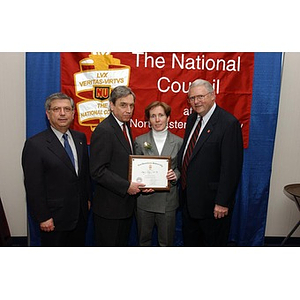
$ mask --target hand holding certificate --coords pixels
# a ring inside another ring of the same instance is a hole
[[[169,181],[166,176],[170,167],[170,156],[154,156],[134,155],[130,155],[129,160],[129,181],[138,182],[146,185],[141,188],[145,189],[162,190],[167,191],[170,189],[170,185]]]

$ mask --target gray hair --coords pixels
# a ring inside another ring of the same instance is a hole
[[[48,96],[45,102],[45,108],[46,110],[50,110],[51,104],[53,100],[62,99],[66,99],[70,101],[72,109],[74,110],[75,108],[75,104],[73,99],[67,95],[63,93],[59,92],[58,93],[50,94],[52,95]]]
[[[209,93],[213,92],[214,90],[214,89],[211,83],[205,80],[201,79],[196,79],[196,80],[192,82],[189,88],[189,92],[191,88],[198,86],[205,86],[205,87]]]
[[[132,95],[135,102],[136,97],[132,90],[129,87],[125,86],[116,86],[112,91],[110,95],[109,100],[111,102],[115,105],[117,99],[125,97],[129,95]]]

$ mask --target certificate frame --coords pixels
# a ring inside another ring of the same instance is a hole
[[[146,186],[140,189],[152,189],[156,191],[170,191],[170,181],[166,179],[166,175],[168,171],[171,167],[171,156],[158,156],[136,155],[129,155],[129,169],[128,178],[130,182],[140,182],[146,184]]]

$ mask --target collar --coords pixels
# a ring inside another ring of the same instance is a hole
[[[168,126],[166,126],[163,130],[159,131],[156,131],[153,127],[152,129],[153,135],[156,136],[162,136],[166,135],[168,130]]]
[[[56,129],[52,126],[50,126],[55,135],[57,136],[60,141],[61,139],[62,141],[63,133]],[[71,134],[69,130],[68,129],[65,133],[69,135],[67,136],[71,136]]]
[[[121,128],[122,128],[122,125],[126,123],[125,122],[121,122],[121,121],[117,119],[113,113],[112,111],[112,115],[115,119]]]
[[[210,110],[209,110],[205,116],[203,116],[203,124],[206,124],[212,115],[216,108],[216,103],[214,103]],[[200,118],[199,114],[198,117],[199,118]]]

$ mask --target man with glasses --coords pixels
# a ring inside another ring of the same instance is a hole
[[[178,165],[181,170],[181,196],[183,204],[183,240],[185,246],[227,246],[231,218],[235,196],[240,177],[243,159],[243,143],[240,122],[232,115],[215,104],[216,96],[213,87],[208,81],[198,79],[191,83],[188,94],[188,100],[194,111],[188,118],[183,144],[178,155]]]
[[[56,93],[51,95],[46,99],[45,106],[46,114],[50,124],[48,129],[28,139],[25,143],[22,155],[22,163],[24,174],[24,181],[29,211],[33,218],[39,223],[41,240],[41,246],[85,246],[85,233],[87,224],[88,206],[88,202],[90,198],[90,187],[88,153],[86,138],[85,134],[69,129],[74,117],[75,111],[75,107],[73,99],[62,93]]]

